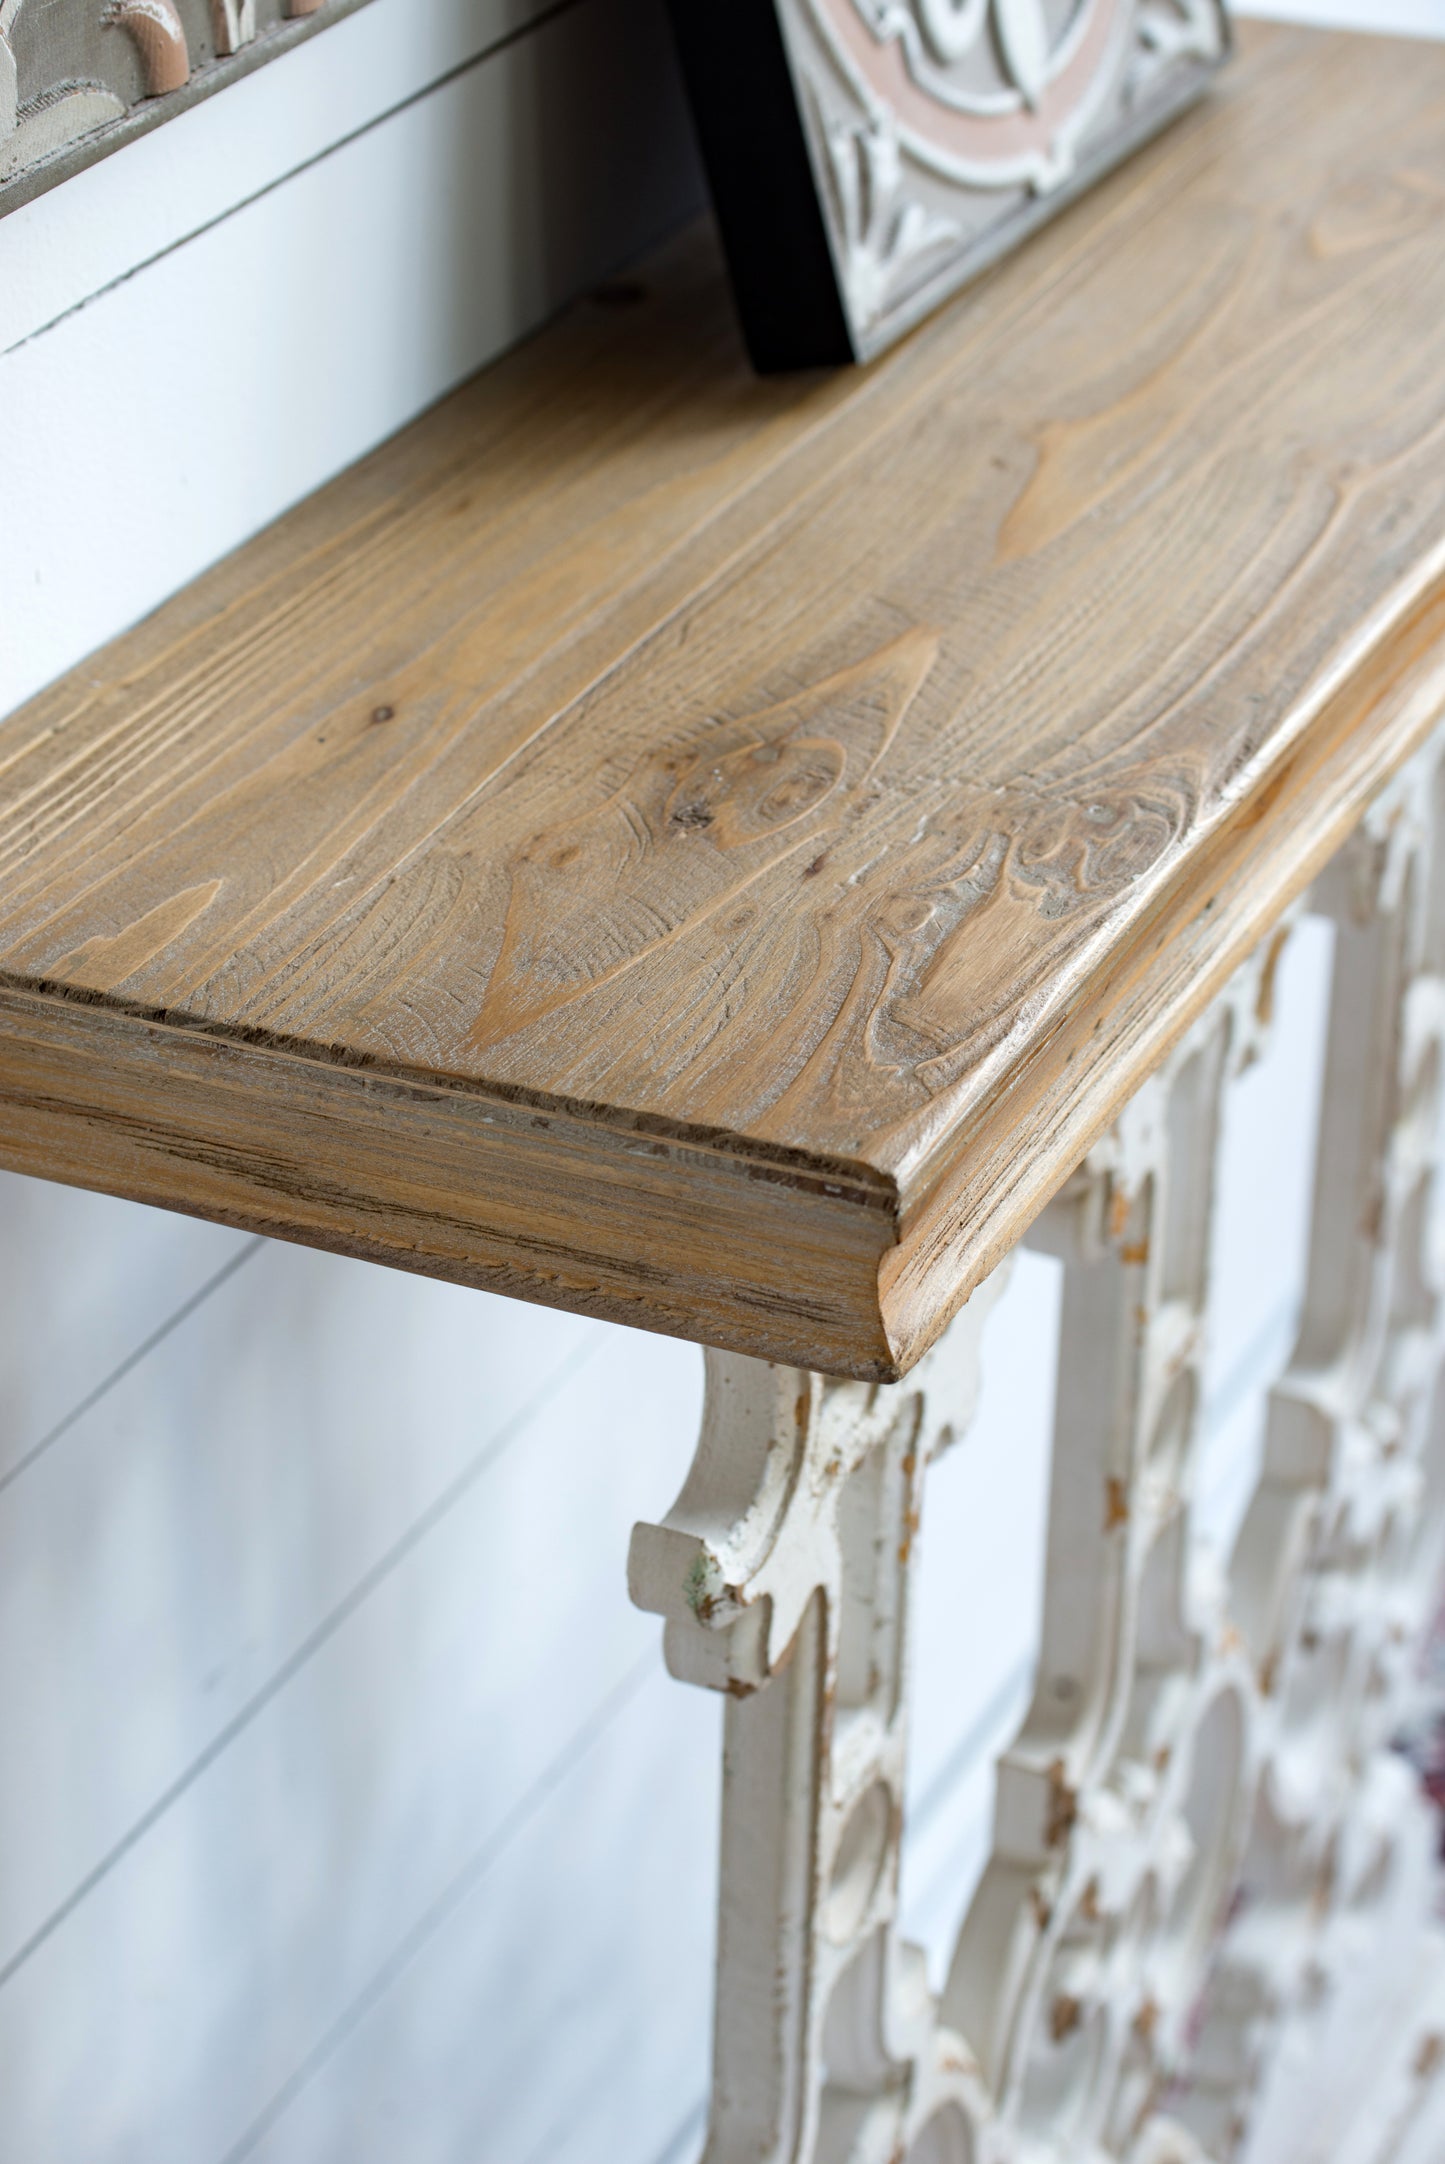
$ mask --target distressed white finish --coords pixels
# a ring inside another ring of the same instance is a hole
[[[1262,1463],[1228,1569],[1192,1522],[1208,1327],[1214,1199],[1224,1095],[1260,1054],[1287,925],[1278,931],[1139,1093],[1033,1233],[1065,1266],[1042,1641],[1030,1710],[998,1768],[992,1849],[938,1995],[896,1925],[905,1789],[909,1591],[928,1460],[968,1426],[987,1286],[912,1378],[889,1390],[839,1384],[735,1356],[709,1355],[707,1413],[694,1467],[667,1521],[634,1534],[630,1582],[639,1604],[663,1613],[672,1673],[728,1692],[713,2083],[706,2164],[995,2164],[1113,2158],[1146,2164],[1320,2156],[1355,2115],[1352,2155],[1381,2163],[1430,2112],[1445,2035],[1417,2015],[1445,1972],[1428,1924],[1433,1826],[1410,1769],[1388,1746],[1415,1702],[1415,1655],[1439,1578],[1445,1503],[1436,1397],[1445,1342],[1445,1200],[1439,1194],[1445,1020],[1445,785],[1438,748],[1403,775],[1322,881],[1316,902],[1335,922],[1336,954],[1306,1294],[1295,1353],[1272,1395]],[[1405,1959],[1416,2050],[1388,2067],[1385,2122],[1376,2058],[1337,2050],[1327,2114],[1290,2069],[1320,2041],[1347,1985],[1379,2017]]]
[[[865,2153],[891,2154],[901,2109],[918,2120],[958,2086],[946,2052],[934,2054],[922,1960],[896,1945],[887,1927],[896,1902],[904,1775],[907,1591],[925,1465],[972,1412],[986,1294],[978,1296],[910,1383],[890,1389],[835,1382],[731,1354],[708,1354],[708,1408],[696,1463],[667,1523],[634,1534],[630,1577],[635,1600],[667,1615],[666,1654],[672,1673],[728,1692],[711,2159],[844,2154],[837,2119],[881,2122]],[[907,2065],[911,2094],[870,2114],[869,2099]]]

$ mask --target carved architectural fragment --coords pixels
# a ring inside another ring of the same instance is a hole
[[[43,162],[75,140],[87,136],[124,116],[125,100],[103,82],[56,70],[38,86],[29,82],[24,68],[25,46],[21,34],[25,0],[0,0],[0,206],[4,201],[4,184],[22,171]]]
[[[258,62],[287,50],[294,40],[364,4],[366,0],[0,0],[0,215]]]
[[[109,18],[126,30],[134,42],[141,59],[147,96],[156,96],[182,88],[189,79],[190,65],[185,29],[173,0],[113,0]]]
[[[256,0],[212,0],[212,14],[217,52],[224,55],[234,54],[255,38],[257,26]]]

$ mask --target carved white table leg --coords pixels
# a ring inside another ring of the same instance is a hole
[[[1223,1611],[1222,1588],[1201,1575],[1189,1532],[1221,1097],[1228,1078],[1255,1052],[1277,953],[1272,944],[1179,1046],[1047,1213],[1033,1237],[1064,1259],[1065,1279],[1042,1641],[1033,1707],[999,1769],[993,1854],[962,1930],[943,2001],[944,2016],[978,2053],[998,2120],[1028,2153],[1061,2157],[1128,2153],[1146,2131],[1163,2155],[1186,2155],[1187,2139],[1155,2110],[1181,2060],[1201,1971],[1242,1844],[1250,1730],[1250,1678]]]
[[[633,1595],[665,1616],[672,1672],[728,1691],[714,2077],[707,2164],[982,2164],[1006,2158],[1177,2164],[1238,2153],[1261,2068],[1288,2014],[1316,2002],[1332,1956],[1331,1916],[1352,1902],[1362,1917],[1396,1847],[1419,1839],[1422,1806],[1389,1743],[1411,1695],[1411,1659],[1439,1562],[1442,1500],[1432,1418],[1442,1347],[1437,1105],[1445,1035],[1436,765],[1424,759],[1401,778],[1320,888],[1339,935],[1308,1290],[1298,1350],[1273,1399],[1264,1466],[1228,1573],[1190,1533],[1223,1093],[1260,1048],[1283,929],[1174,1049],[1030,1236],[1064,1260],[1065,1284],[1041,1653],[1033,1707],[999,1766],[993,1850],[936,2004],[918,1954],[895,1935],[906,1726],[908,1594],[926,1463],[970,1418],[987,1286],[905,1384],[875,1389],[712,1354],[704,1432],[692,1472],[665,1525],[636,1530]]]
[[[948,2144],[940,2112],[956,2092],[972,2118],[983,2103],[964,2053],[936,2036],[920,1957],[893,1936],[903,1810],[907,1594],[925,1462],[967,1423],[976,1391],[978,1339],[991,1294],[985,1287],[908,1382],[889,1388],[834,1382],[738,1356],[710,1353],[704,1433],[691,1474],[664,1526],[636,1529],[631,1570],[634,1598],[667,1616],[666,1653],[673,1674],[727,1690],[718,1981],[710,2161],[893,2156],[927,2118],[936,2122],[919,2157],[969,2154]]]

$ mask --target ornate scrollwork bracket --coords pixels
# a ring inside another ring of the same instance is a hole
[[[674,1675],[727,1691],[723,1880],[738,1896],[722,1901],[710,2160],[894,2153],[901,2132],[977,2084],[968,2063],[936,2030],[920,1957],[894,1937],[904,1772],[908,1593],[925,1464],[967,1424],[977,1390],[979,1337],[993,1287],[984,1287],[907,1384],[885,1387],[837,1382],[737,1355],[708,1353],[708,1400],[696,1463],[664,1525],[637,1527],[629,1572],[634,1599],[667,1616],[666,1657]]]

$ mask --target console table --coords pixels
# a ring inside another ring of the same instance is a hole
[[[1445,1332],[1438,1112],[1445,1039],[1445,128],[1445,48],[1255,28],[1214,97],[879,365],[843,376],[756,382],[744,369],[711,235],[692,232],[475,381],[0,726],[0,1163],[267,1233],[696,1339],[712,1349],[698,1458],[671,1515],[634,1538],[634,1596],[663,1614],[673,1672],[728,1692],[712,2164],[954,2164],[1101,2157],[1184,2164],[1236,2154],[1263,2063],[1342,1945],[1434,1838],[1407,1771],[1389,1750],[1438,1578],[1445,1508],[1433,1403]],[[1064,1318],[1042,1655],[1032,1712],[1000,1767],[993,1853],[939,1999],[895,1929],[907,1709],[906,1600],[928,1460],[967,1426],[981,1323],[1008,1252],[1026,1236],[1064,1258]],[[1304,895],[1337,926],[1323,1122],[1305,1313],[1231,1571],[1205,1584],[1190,1545],[1190,1486],[1220,1104],[1268,1030],[1280,944]],[[1423,2034],[1390,2109],[1415,2112],[1445,2045]]]

